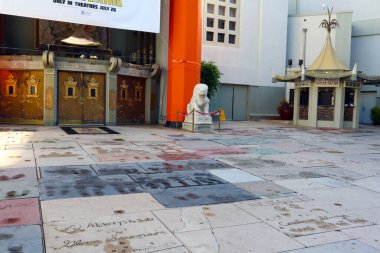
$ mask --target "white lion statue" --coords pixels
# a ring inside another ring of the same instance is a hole
[[[200,83],[196,84],[193,91],[193,95],[190,101],[187,106],[187,113],[190,113],[193,109],[196,111],[203,113],[209,113],[209,104],[210,100],[207,96],[208,91],[208,87],[206,84]]]

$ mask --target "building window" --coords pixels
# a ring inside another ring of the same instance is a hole
[[[212,18],[207,18],[207,27],[212,28],[214,27],[214,19]]]
[[[72,97],[73,95],[74,97],[74,88],[73,87],[69,87],[67,91],[68,96]]]
[[[309,104],[309,88],[305,88],[300,90],[300,105],[303,106],[308,106]]]
[[[237,12],[236,8],[230,8],[230,10],[229,14],[230,12],[229,16],[235,18],[236,16],[236,12]]]
[[[236,39],[236,35],[229,35],[229,44],[235,44]]]
[[[212,14],[214,14],[214,10],[215,6],[214,4],[207,4],[207,13]]]
[[[98,100],[98,91],[100,83],[97,82],[95,78],[91,78],[89,82],[87,82],[87,84],[88,94],[87,99],[96,100]]]
[[[205,5],[204,20],[206,21],[204,24],[204,34],[203,38],[205,43],[210,44],[222,46],[237,47],[239,42],[239,18],[240,0],[205,0]]]
[[[345,91],[345,106],[352,107],[354,106],[354,98],[355,90],[352,88],[346,88]]]
[[[334,106],[335,99],[334,96],[334,88],[319,88],[318,93],[318,106]]]
[[[226,7],[224,6],[219,6],[218,10],[218,14],[221,16],[225,16],[225,11]]]
[[[225,20],[219,19],[218,22],[218,28],[220,29],[224,29],[225,27]]]
[[[207,32],[206,35],[206,40],[209,41],[213,41],[213,36],[214,38],[213,33],[214,32]]]
[[[17,96],[16,92],[16,88],[17,80],[14,79],[12,75],[9,75],[8,79],[6,81],[5,79],[6,89],[6,96],[12,97],[16,97]]]
[[[120,100],[122,100],[127,101],[128,99],[128,92],[129,84],[128,86],[126,80],[123,80],[120,86]]]
[[[30,79],[26,80],[28,88],[28,93],[27,97],[39,97],[38,93],[37,92],[37,88],[39,84],[39,80],[36,80],[35,76],[33,75],[31,75]]]
[[[222,42],[223,43],[224,42],[225,34],[221,33],[218,33],[218,42]]]
[[[231,31],[235,31],[236,29],[236,22],[234,21],[229,21],[229,30]]]

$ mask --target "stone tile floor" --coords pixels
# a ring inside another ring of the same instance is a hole
[[[357,130],[339,130],[296,128],[275,122],[223,122],[221,133],[193,133],[157,126],[121,126],[109,127],[121,134],[68,135],[58,127],[20,126],[0,125],[0,253],[48,253],[98,253],[156,252],[167,253],[197,252],[316,253],[380,253],[380,128],[362,126]]]

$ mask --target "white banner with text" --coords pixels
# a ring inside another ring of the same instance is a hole
[[[90,25],[114,28],[159,33],[160,25],[160,0],[0,0],[0,13],[19,16],[67,22]]]

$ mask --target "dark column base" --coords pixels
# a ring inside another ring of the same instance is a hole
[[[176,128],[176,126],[177,122],[169,121],[167,121],[165,125],[167,127],[172,128]],[[182,128],[182,122],[178,122],[178,129]]]

